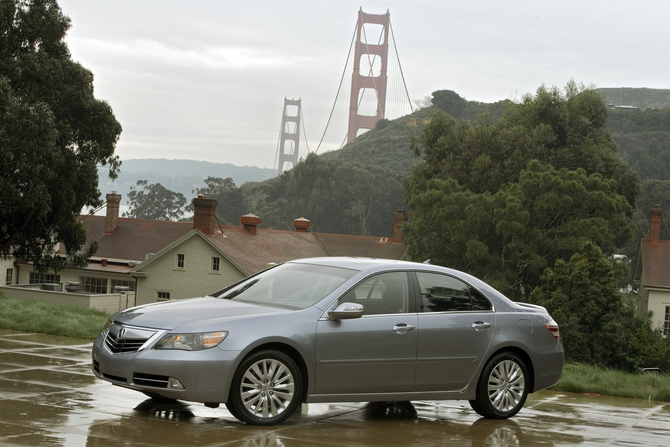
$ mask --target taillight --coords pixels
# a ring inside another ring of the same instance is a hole
[[[546,327],[553,337],[558,341],[560,336],[559,331],[559,327],[557,323],[553,321],[546,325]]]

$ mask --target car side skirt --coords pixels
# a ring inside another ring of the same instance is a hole
[[[471,400],[475,398],[476,388],[467,386],[461,390],[446,392],[406,392],[384,393],[368,393],[346,394],[315,394],[307,396],[306,403],[350,402],[367,402],[390,401],[436,400]]]

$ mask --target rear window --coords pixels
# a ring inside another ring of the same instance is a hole
[[[319,265],[286,263],[254,276],[219,295],[218,298],[227,299],[244,302],[296,309],[304,309],[315,304],[359,272],[353,270]]]

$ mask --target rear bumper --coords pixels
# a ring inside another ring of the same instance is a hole
[[[540,352],[535,355],[535,379],[533,392],[539,391],[543,389],[548,388],[558,383],[562,373],[564,358],[564,352],[560,342],[557,346],[556,350]]]

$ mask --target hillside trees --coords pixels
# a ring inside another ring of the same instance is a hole
[[[197,194],[202,194],[208,198],[212,198],[217,200],[217,208],[216,212],[228,222],[235,225],[245,213],[245,207],[241,189],[237,187],[232,178],[210,177],[205,178],[206,187],[196,188],[193,192]],[[189,205],[186,211],[193,211],[193,206]]]
[[[285,173],[280,177],[254,190],[247,201],[247,209],[262,217],[264,225],[281,229],[292,229],[291,220],[300,217],[308,218],[313,223],[312,230],[317,232],[330,233],[368,235],[386,235],[392,224],[392,216],[395,209],[402,206],[401,198],[402,188],[400,180],[381,168],[346,162],[339,159],[326,160],[312,153],[291,170]]]
[[[605,126],[607,111],[601,97],[594,92],[569,83],[565,90],[539,88],[535,96],[526,96],[521,103],[507,109],[500,119],[493,124],[485,114],[474,123],[455,121],[444,112],[433,110],[431,120],[412,144],[415,154],[424,157],[414,167],[405,182],[404,195],[412,219],[405,227],[411,258],[421,261],[428,258],[437,263],[467,271],[488,281],[512,298],[527,300],[545,268],[554,264],[557,259],[568,259],[586,241],[592,241],[608,255],[632,240],[631,207],[639,192],[639,178],[617,157],[615,145]]]
[[[661,335],[660,331],[651,329],[649,320],[636,316],[636,303],[619,292],[616,278],[614,265],[604,257],[602,252],[594,243],[586,242],[580,251],[572,256],[569,261],[557,260],[553,268],[548,268],[543,275],[543,284],[534,290],[531,296],[531,302],[544,306],[560,325],[561,339],[568,360],[635,371],[643,367],[660,367],[665,371],[670,365],[670,348]]]
[[[94,97],[92,73],[72,60],[64,38],[71,23],[54,0],[35,0],[29,1],[8,0],[0,2],[0,255],[5,256],[12,254],[19,260],[32,261],[37,270],[62,270],[68,260],[53,255],[56,243],[64,243],[69,260],[82,266],[96,249],[95,244],[82,251],[85,240],[84,228],[74,218],[84,206],[95,207],[100,205],[97,165],[109,165],[109,176],[115,177],[121,161],[113,154],[122,128],[107,103]]]
[[[122,215],[126,217],[155,220],[174,221],[179,220],[184,214],[184,208],[186,204],[186,199],[184,195],[167,189],[159,183],[149,184],[147,180],[138,180],[137,184],[140,188],[131,187],[128,196],[129,211]]]

